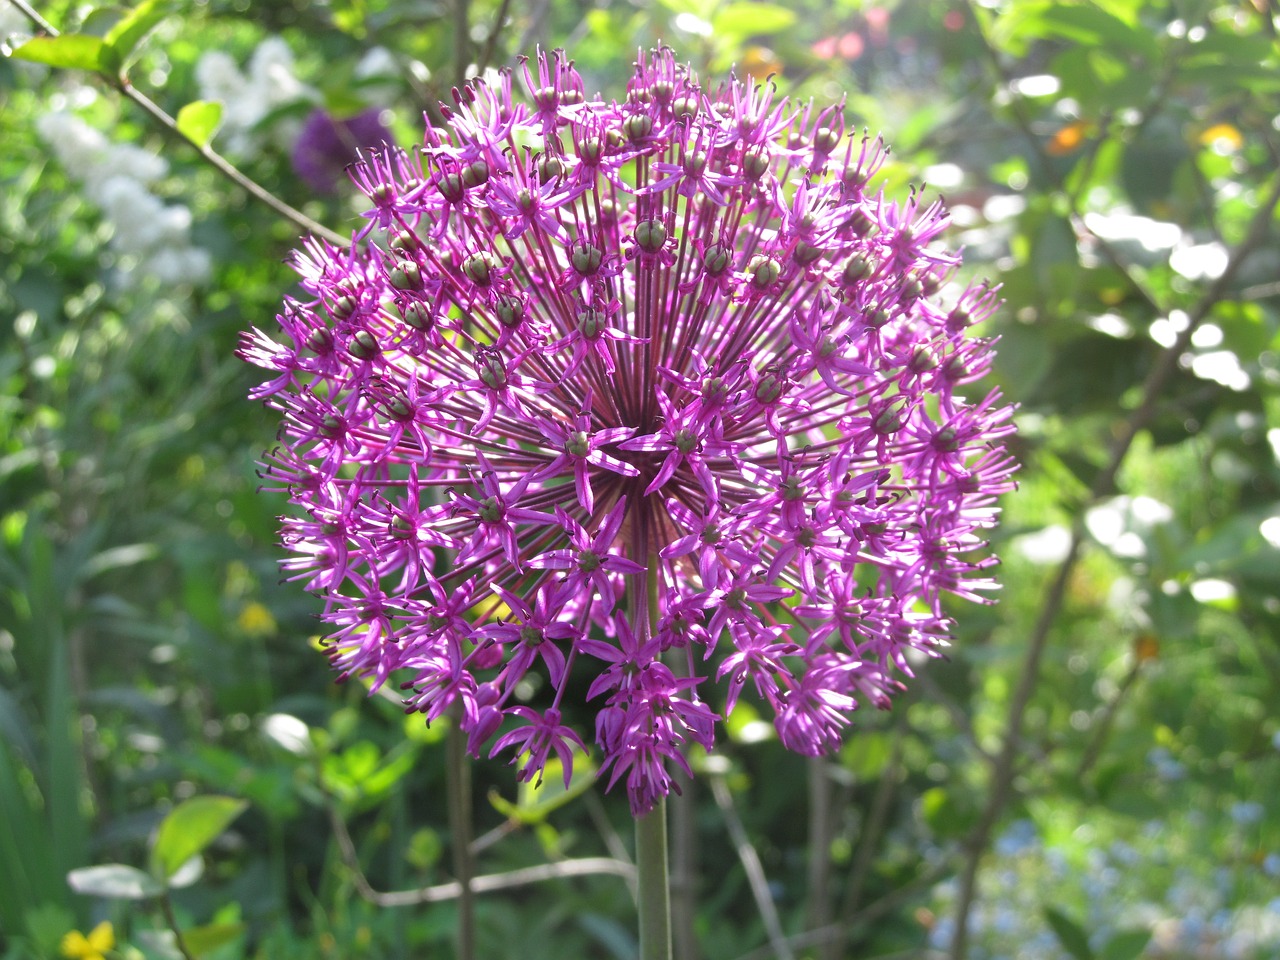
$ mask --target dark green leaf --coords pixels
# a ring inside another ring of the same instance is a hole
[[[1047,906],[1044,909],[1044,916],[1064,949],[1077,960],[1093,960],[1094,955],[1088,943],[1087,935],[1082,927],[1056,908]]]
[[[1142,953],[1151,938],[1151,931],[1146,929],[1131,929],[1119,931],[1109,939],[1107,943],[1100,952],[1100,960],[1136,960]]]

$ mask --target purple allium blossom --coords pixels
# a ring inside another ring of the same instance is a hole
[[[644,813],[669,791],[693,743],[711,749],[717,720],[742,696],[764,705],[786,747],[811,756],[835,749],[859,701],[886,708],[918,654],[937,657],[950,631],[943,595],[978,599],[993,586],[982,532],[997,521],[996,496],[1011,489],[1014,464],[1001,447],[1013,413],[995,391],[972,402],[959,395],[990,367],[990,344],[968,334],[997,305],[993,289],[951,282],[960,258],[937,243],[948,219],[939,203],[892,202],[871,184],[886,155],[881,142],[847,134],[839,105],[819,111],[734,78],[708,90],[665,49],[641,56],[623,100],[589,99],[572,64],[555,52],[516,70],[528,98],[515,98],[509,73],[496,87],[475,80],[446,111],[449,127],[427,130],[422,150],[373,154],[351,172],[373,206],[351,249],[312,240],[294,258],[305,296],[285,302],[281,343],[254,329],[240,354],[272,375],[254,394],[284,414],[279,446],[264,464],[269,487],[286,490],[297,510],[282,522],[289,577],[324,596],[329,658],[342,677],[399,678],[408,708],[434,719],[453,707],[473,753],[508,754],[520,780],[538,779],[554,753],[568,778],[583,736],[564,722],[571,677],[590,685],[569,716],[591,712],[609,786],[625,779],[633,811]],[[528,672],[546,679],[546,700],[522,702]]]
[[[316,192],[328,194],[335,192],[347,166],[358,159],[362,150],[381,149],[392,142],[392,137],[381,119],[381,110],[369,109],[348,118],[338,119],[324,109],[316,109],[309,115],[295,144],[291,158],[293,169],[302,180]]]

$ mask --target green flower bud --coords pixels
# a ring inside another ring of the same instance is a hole
[[[637,245],[646,252],[653,253],[662,249],[668,238],[668,233],[666,228],[659,220],[651,219],[640,222],[635,229],[634,235]]]
[[[347,345],[348,354],[360,361],[367,361],[378,355],[380,348],[376,339],[369,331],[361,329],[355,332]]]

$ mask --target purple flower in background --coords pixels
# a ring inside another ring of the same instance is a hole
[[[334,193],[348,166],[357,160],[362,152],[373,149],[382,150],[392,143],[392,136],[380,119],[381,110],[370,109],[345,119],[338,119],[324,109],[316,109],[309,115],[295,144],[291,159],[293,169],[306,184],[318,193]]]
[[[527,100],[474,80],[415,152],[386,151],[357,165],[352,177],[372,202],[361,246],[341,250],[310,240],[294,260],[306,295],[285,303],[281,346],[254,330],[240,353],[271,375],[257,393],[283,414],[280,445],[263,467],[271,488],[288,490],[295,515],[285,521],[286,569],[323,596],[334,668],[381,683],[397,673],[411,709],[433,717],[456,705],[471,751],[508,754],[522,780],[537,780],[552,755],[568,770],[583,742],[568,720],[590,710],[610,785],[624,779],[634,812],[643,814],[668,792],[691,744],[712,748],[718,710],[747,697],[771,714],[786,747],[812,756],[834,749],[860,701],[886,707],[919,654],[937,657],[949,633],[943,594],[976,599],[993,587],[982,533],[997,521],[996,496],[1011,489],[1014,465],[999,443],[1012,431],[1011,408],[994,392],[968,400],[962,392],[990,366],[990,345],[968,331],[997,305],[992,289],[953,281],[959,258],[937,243],[947,221],[940,204],[890,201],[873,183],[886,154],[880,141],[847,135],[839,108],[816,111],[734,78],[706,89],[664,49],[641,57],[622,100],[585,97],[581,77],[559,52],[519,69]],[[546,701],[522,701],[529,672],[545,678]],[[587,703],[565,704],[574,677]]]

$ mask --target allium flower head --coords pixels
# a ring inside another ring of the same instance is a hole
[[[994,392],[971,402],[958,394],[989,368],[989,346],[967,331],[995,308],[993,290],[949,282],[959,258],[937,243],[948,219],[939,203],[890,201],[871,183],[886,154],[879,141],[848,134],[838,105],[821,111],[734,78],[707,90],[664,49],[641,56],[623,99],[588,98],[580,76],[560,53],[540,56],[492,85],[478,80],[457,94],[445,129],[428,129],[421,150],[373,154],[352,169],[372,208],[351,249],[310,241],[294,259],[305,293],[281,312],[282,344],[255,329],[240,352],[272,375],[254,394],[284,414],[280,447],[269,456],[264,476],[298,508],[283,526],[287,575],[324,596],[330,660],[342,676],[401,680],[408,707],[434,719],[453,707],[473,751],[510,755],[520,780],[537,779],[553,754],[569,777],[574,749],[593,733],[609,785],[625,780],[633,810],[643,813],[669,791],[692,743],[711,749],[717,720],[744,696],[764,705],[786,747],[812,756],[834,749],[860,701],[886,707],[917,652],[934,657],[949,635],[944,595],[978,599],[992,585],[981,532],[996,522],[995,496],[1011,488],[1012,463],[999,444],[1013,412]],[[585,683],[595,731],[573,730],[563,708],[573,678]],[[545,701],[521,701],[529,672],[545,679]]]

